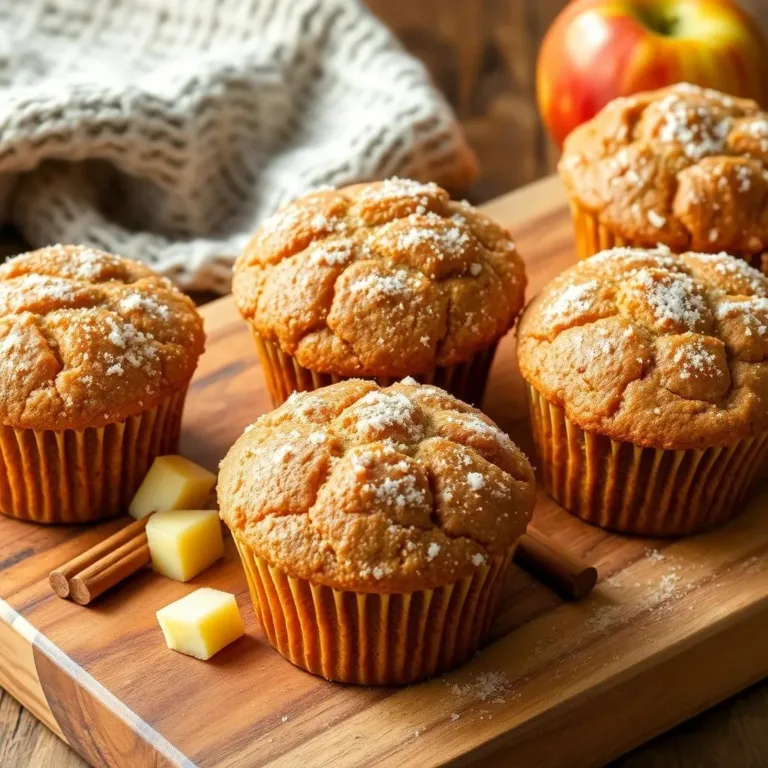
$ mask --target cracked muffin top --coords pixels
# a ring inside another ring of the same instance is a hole
[[[20,428],[48,430],[97,428],[123,419],[159,403],[164,396],[187,385],[205,344],[202,323],[192,301],[173,287],[171,283],[137,262],[85,247],[56,245],[15,257],[0,266],[0,424]]]
[[[756,103],[684,83],[613,100],[592,119],[574,130],[566,140],[559,170],[572,198],[598,215],[599,221],[637,245],[665,244],[678,253],[688,250],[737,253],[748,257],[768,249],[768,116]]]
[[[489,559],[506,554],[526,528],[534,503],[534,472],[524,455],[489,418],[436,387],[419,385],[410,378],[384,389],[369,381],[350,380],[310,393],[294,394],[287,402],[246,429],[221,463],[218,486],[221,515],[232,531],[262,557],[291,575],[338,588],[364,592],[406,592],[452,583],[491,563]]]
[[[436,185],[397,178],[310,194],[281,209],[260,228],[236,263],[233,290],[240,312],[260,335],[276,344],[310,370],[342,376],[398,376],[426,373],[436,366],[460,364],[498,340],[512,326],[522,307],[526,282],[523,264],[508,233],[468,203],[451,201],[446,191]]]
[[[644,446],[667,449],[692,449],[729,444],[768,430],[768,278],[739,259],[723,254],[686,253],[678,256],[665,249],[618,249],[602,252],[561,273],[531,303],[521,318],[518,341],[518,358],[524,378],[549,401],[565,408],[568,417],[583,429]]]

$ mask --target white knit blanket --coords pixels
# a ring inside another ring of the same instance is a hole
[[[472,180],[473,160],[445,102],[433,88],[422,66],[402,51],[389,32],[354,0],[0,0],[0,220],[17,226],[30,244],[85,243],[148,262],[185,289],[229,290],[231,264],[260,221],[280,205],[313,188],[399,174],[459,186]]]

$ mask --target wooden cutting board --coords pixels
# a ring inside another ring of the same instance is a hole
[[[231,545],[224,561],[185,586],[145,571],[86,609],[52,596],[46,574],[120,526],[115,521],[93,528],[44,528],[0,518],[0,683],[93,765],[314,766],[467,764],[487,760],[528,767],[600,765],[768,674],[768,492],[762,493],[734,523],[715,532],[676,542],[614,536],[573,519],[542,493],[534,519],[539,529],[599,568],[600,583],[591,597],[579,604],[568,604],[513,566],[486,649],[468,664],[443,678],[401,689],[373,689],[333,684],[296,669],[270,648],[259,628],[248,599],[246,582]],[[270,406],[248,333],[227,297],[204,308],[209,341],[188,399],[182,453],[213,468],[245,426]],[[559,181],[549,179],[493,202],[486,209],[511,229],[527,261],[532,293],[574,259],[567,209]],[[206,663],[167,651],[154,611],[203,584],[235,592],[246,621],[247,635]],[[514,339],[504,340],[493,369],[485,410],[530,452],[523,392],[514,361]]]

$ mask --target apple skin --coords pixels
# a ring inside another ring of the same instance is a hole
[[[768,44],[756,22],[731,0],[572,0],[555,20],[546,35],[539,52],[536,75],[537,97],[541,116],[553,140],[560,146],[571,130],[591,117],[614,98],[679,82],[687,82],[716,89],[735,96],[751,97],[765,106],[768,93]]]

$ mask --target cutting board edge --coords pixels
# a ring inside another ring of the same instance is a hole
[[[634,735],[608,742],[603,731],[591,732],[589,740],[570,744],[569,765],[575,768],[604,764],[736,694],[768,676],[768,656],[758,672],[746,660],[750,653],[731,654],[724,652],[736,636],[743,648],[761,648],[768,644],[768,600],[767,596],[725,616],[665,651],[661,666],[670,673],[659,675],[658,654],[638,661],[617,677],[610,677],[598,685],[580,692],[539,714],[451,759],[450,765],[470,765],[481,759],[499,757],[529,760],[532,752],[538,756],[537,768],[557,768],[563,755],[546,756],[554,729],[562,740],[566,731],[557,724],[569,722],[569,716],[577,709],[580,714],[621,701],[628,688],[634,696],[653,687],[654,680],[663,679],[667,691],[673,681],[695,673],[703,657],[711,659],[715,653],[732,662],[726,667],[721,666],[717,681],[702,675],[707,691],[697,691],[689,698],[679,697],[686,688],[678,685],[671,686],[678,697],[671,715],[645,707],[632,710],[645,725],[613,730],[613,736]],[[104,710],[106,716],[115,718],[143,743],[139,749],[149,760],[130,765],[175,766],[193,768],[196,764],[116,697],[34,627],[6,602],[0,599],[0,645],[4,631],[13,632],[30,652],[21,664],[34,687],[9,692],[45,726],[92,764],[103,755],[89,742],[93,736],[93,711]],[[40,655],[79,688],[78,703],[90,705],[87,714],[84,707],[73,713],[70,700],[67,704],[69,728],[60,724],[54,712],[65,705],[61,702],[50,703],[44,682],[39,677]],[[85,734],[73,732],[72,721],[89,721]],[[6,657],[0,653],[0,683],[9,671]],[[577,729],[581,718],[571,718],[570,730]],[[728,677],[732,684],[726,688],[720,682]],[[546,721],[546,729],[539,730],[541,721]],[[84,693],[93,701],[82,699]]]
[[[98,734],[94,733],[94,715],[98,718],[108,718],[110,727],[117,725],[122,730],[143,742],[140,751],[152,756],[151,766],[178,766],[182,768],[194,768],[194,764],[155,729],[128,707],[6,602],[0,598],[0,639],[7,632],[14,633],[23,655],[19,667],[32,685],[20,687],[11,694],[44,725],[92,765],[97,765],[105,756],[99,745]],[[46,683],[45,678],[52,675],[68,679],[77,691],[76,702],[90,707],[88,713],[83,706],[75,714],[70,702],[65,703],[52,698],[52,685]],[[0,682],[4,682],[6,673],[10,674],[10,660],[0,653]],[[73,722],[79,721],[88,727],[73,727]]]

